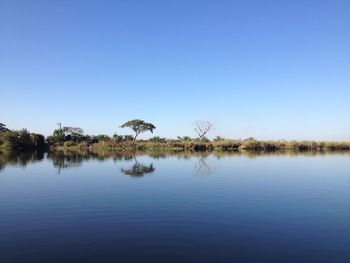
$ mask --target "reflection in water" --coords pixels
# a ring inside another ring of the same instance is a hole
[[[0,175],[0,262],[74,262],[78,261],[103,262],[159,262],[185,262],[188,258],[192,262],[349,262],[350,220],[349,199],[350,171],[350,154],[311,158],[315,153],[307,152],[300,158],[271,157],[282,153],[234,153],[153,152],[152,157],[146,152],[121,152],[105,151],[95,152],[64,151],[47,153],[18,153],[0,152],[0,167],[5,169]],[[63,175],[66,168],[83,166],[70,169],[65,176],[52,176],[58,169]],[[21,167],[28,164],[27,169],[11,169],[12,166]],[[195,176],[194,172],[199,175],[212,174],[204,177]]]
[[[44,159],[44,157],[45,153],[41,151],[24,151],[20,152],[16,151],[10,151],[4,150],[6,151],[0,151],[0,172],[7,166],[15,166],[24,168],[25,167],[30,163],[32,163],[40,161]]]
[[[78,167],[82,165],[84,158],[85,157],[77,152],[73,153],[65,153],[59,152],[57,153],[49,153],[47,157],[47,158],[52,160],[52,163],[54,167],[58,169],[58,174],[60,174],[62,169],[70,168],[74,167]]]
[[[58,173],[60,173],[62,169],[78,167],[82,166],[83,162],[91,160],[97,160],[102,162],[111,159],[114,161],[125,160],[129,160],[133,159],[133,154],[126,152],[105,152],[103,151],[95,153],[96,152],[78,151],[60,151],[56,152],[50,152],[47,156],[47,158],[52,160],[53,166],[58,169]]]
[[[155,170],[154,166],[153,168],[153,164],[152,162],[149,166],[139,163],[134,155],[133,157],[135,162],[133,166],[130,168],[126,169],[122,168],[121,171],[123,173],[126,175],[128,175],[134,177],[141,177],[145,175],[143,174],[149,173],[153,173]]]
[[[205,160],[207,158],[201,157],[198,161],[196,165],[195,166],[195,174],[200,176],[207,175],[211,174],[212,172],[212,171],[211,167],[207,164]]]
[[[139,163],[135,163],[131,168],[127,169],[122,168],[121,170],[124,174],[129,175],[133,177],[141,177],[145,174],[154,172],[155,168],[154,169],[153,164],[148,165],[150,166],[146,166],[144,165]]]
[[[134,159],[135,163],[132,167],[120,170],[125,174],[132,176],[142,176],[147,173],[152,173],[155,169],[151,163],[151,165],[147,165],[139,163],[136,158],[137,155],[146,155],[154,159],[162,159],[173,156],[181,160],[186,160],[195,157],[199,158],[198,162],[195,166],[195,173],[198,175],[206,175],[212,173],[212,168],[206,163],[206,158],[210,155],[219,159],[234,156],[242,156],[250,158],[256,158],[262,156],[287,156],[291,157],[296,156],[322,156],[332,154],[343,155],[350,156],[350,152],[322,151],[309,151],[303,152],[297,151],[254,152],[244,151],[222,152],[206,152],[176,151],[144,151],[140,152],[116,151],[81,151],[77,150],[73,151],[61,151],[45,153],[40,151],[24,152],[0,150],[0,172],[8,166],[24,167],[31,163],[37,162],[42,160],[45,158],[52,161],[53,166],[58,169],[58,174],[64,169],[82,166],[83,162],[91,160],[104,161],[112,159],[114,162]]]

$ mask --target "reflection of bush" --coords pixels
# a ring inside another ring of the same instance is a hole
[[[59,172],[62,169],[73,167],[78,167],[82,165],[84,159],[87,160],[91,158],[87,156],[89,155],[82,155],[81,153],[77,152],[68,152],[64,153],[62,152],[58,152],[56,153],[49,153],[47,157],[48,159],[52,160],[52,163],[55,168],[58,168]]]
[[[337,154],[350,155],[349,151],[316,150],[312,151],[312,150],[303,151],[290,149],[288,150],[277,150],[273,151],[259,150],[254,151],[244,150],[243,149],[234,151],[207,151],[203,152],[176,150],[147,149],[145,150],[126,151],[118,150],[98,150],[100,151],[92,150],[80,151],[78,150],[57,152],[51,152],[48,154],[48,158],[52,159],[54,155],[60,154],[61,158],[64,157],[68,158],[70,162],[80,162],[91,159],[103,161],[110,159],[114,160],[115,162],[132,160],[141,155],[145,155],[155,159],[162,159],[170,157],[174,157],[179,159],[206,158],[211,155],[218,159],[221,158],[233,156],[245,156],[251,158],[268,155],[271,156],[298,156],[296,155],[310,156],[332,154]]]
[[[5,151],[0,151],[0,170],[3,170],[7,165],[14,166],[24,167],[28,165],[29,163],[33,163],[44,159],[44,152],[40,151],[21,151],[7,150],[3,150]]]
[[[198,174],[207,173],[211,171],[205,163],[205,159],[210,155],[218,159],[233,156],[245,156],[251,158],[255,158],[261,156],[296,156],[300,155],[307,156],[311,156],[331,154],[341,154],[350,156],[350,151],[320,150],[297,150],[293,149],[268,151],[264,150],[259,150],[251,151],[242,149],[238,151],[208,151],[202,152],[178,150],[165,150],[159,149],[136,151],[106,150],[101,149],[97,150],[86,149],[84,150],[76,150],[54,151],[47,153],[47,160],[52,161],[53,166],[59,170],[68,168],[81,166],[84,161],[95,160],[100,161],[113,160],[114,162],[135,160],[135,164],[128,169],[122,169],[122,172],[131,176],[141,176],[147,173],[152,173],[155,169],[152,164],[148,165],[140,164],[135,158],[140,155],[146,155],[154,159],[156,159],[172,157],[185,160],[195,158],[200,158],[196,168]],[[20,151],[0,150],[0,171],[6,168],[6,166],[17,166],[24,167],[30,163],[33,163],[44,159],[46,153],[42,151]]]
[[[80,167],[84,161],[94,160],[101,161],[105,161],[111,159],[116,162],[117,161],[123,161],[130,160],[134,159],[134,153],[128,152],[117,151],[107,150],[101,150],[97,151],[93,150],[80,150],[78,149],[74,150],[70,149],[68,150],[67,149],[60,151],[52,151],[48,153],[47,158],[52,161],[54,167],[59,169],[59,173],[63,169],[74,167]]]

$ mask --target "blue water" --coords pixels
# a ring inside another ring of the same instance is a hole
[[[146,155],[105,157],[97,156],[51,156],[46,154],[38,158],[26,157],[2,161],[0,173],[0,262],[294,262],[350,262],[350,154],[314,155],[260,155],[256,156],[240,155],[180,155],[150,156]]]

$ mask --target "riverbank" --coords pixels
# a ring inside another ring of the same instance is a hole
[[[81,150],[88,149],[93,151],[108,150],[130,151],[137,150],[161,150],[184,151],[234,151],[265,151],[269,152],[274,151],[343,151],[350,151],[350,142],[329,142],[307,141],[260,141],[252,139],[250,140],[231,140],[211,141],[189,140],[185,141],[175,140],[166,140],[157,142],[146,140],[142,140],[135,142],[118,142],[113,140],[101,141],[97,143],[91,144],[84,142],[78,144],[70,143],[66,143],[62,145],[54,145],[49,148],[52,150]]]

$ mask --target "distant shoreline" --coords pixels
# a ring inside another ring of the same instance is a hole
[[[257,152],[261,151],[266,152],[289,151],[350,151],[350,142],[329,142],[307,141],[261,141],[252,139],[246,140],[231,140],[209,141],[203,141],[194,139],[185,141],[177,140],[168,140],[157,142],[146,140],[142,140],[134,142],[117,142],[112,140],[102,141],[97,143],[89,144],[84,142],[76,144],[71,142],[60,145],[53,145],[49,148],[54,151],[65,150],[80,150],[103,151],[113,150],[122,151],[147,150],[159,150],[182,151],[191,151],[195,152],[210,151],[246,151]]]
[[[72,127],[65,127],[54,130],[53,134],[47,137],[40,134],[32,133],[25,129],[19,130],[9,130],[5,124],[0,123],[0,150],[6,150],[6,149],[23,151],[26,150],[49,150],[53,151],[66,150],[85,150],[98,151],[115,150],[119,151],[152,150],[199,151],[266,151],[266,152],[291,150],[292,151],[350,151],[350,141],[317,141],[305,140],[301,141],[293,140],[289,141],[283,140],[258,140],[251,137],[243,140],[239,139],[229,139],[218,137],[210,140],[204,136],[211,126],[211,123],[203,122],[207,127],[202,128],[203,123],[198,124],[198,138],[192,138],[187,136],[174,139],[161,138],[157,136],[146,140],[136,139],[137,135],[142,132],[148,131],[153,132],[155,125],[139,120],[133,120],[124,124],[132,127],[136,135],[121,135],[115,134],[111,136],[101,134],[99,135],[90,135],[84,134],[82,128]]]

